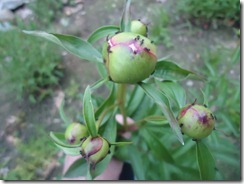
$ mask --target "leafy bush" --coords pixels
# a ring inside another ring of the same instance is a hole
[[[44,43],[39,40],[41,39],[33,38],[29,37],[22,33],[16,30],[12,30],[5,32],[0,32],[0,62],[1,80],[0,84],[4,87],[5,92],[11,91],[15,93],[18,99],[20,99],[24,96],[27,95],[29,99],[33,102],[41,100],[52,92],[52,86],[57,85],[59,81],[60,77],[62,77],[62,71],[60,67],[60,57],[58,53],[56,48],[52,45],[48,43]]]
[[[27,4],[28,7],[33,10],[34,14],[34,19],[39,23],[35,24],[40,28],[43,26],[47,27],[48,25],[49,27],[50,23],[55,21],[56,19],[60,14],[60,10],[61,10],[63,5],[62,1],[58,1],[42,0],[35,0]]]
[[[196,19],[203,23],[211,23],[211,21],[221,20],[222,21],[228,22],[232,24],[240,25],[240,1],[238,0],[207,0],[203,1],[199,0],[185,0],[183,1],[177,1],[179,10],[186,14],[187,14],[188,17],[192,19]]]

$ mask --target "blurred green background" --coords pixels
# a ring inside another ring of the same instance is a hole
[[[118,0],[60,0],[56,1],[44,0],[36,0],[29,2],[22,0],[12,1],[0,1],[0,118],[1,128],[0,132],[1,144],[0,155],[1,159],[0,166],[0,179],[9,180],[28,180],[51,179],[56,180],[62,178],[62,166],[64,159],[64,154],[51,143],[48,137],[48,132],[52,130],[62,132],[66,126],[60,117],[58,109],[63,99],[65,99],[65,113],[74,120],[78,120],[81,107],[81,100],[80,95],[88,85],[100,78],[94,65],[84,62],[45,40],[29,36],[23,34],[19,29],[34,30],[40,30],[65,34],[70,34],[86,38],[94,30],[103,25],[119,25],[124,1]],[[220,180],[240,180],[240,52],[240,2],[236,0],[148,0],[132,0],[131,14],[134,19],[140,19],[149,25],[149,38],[155,41],[158,46],[158,57],[168,57],[182,67],[199,73],[209,78],[207,83],[191,79],[181,82],[187,91],[189,102],[193,102],[195,98],[201,99],[204,92],[209,102],[208,106],[212,109],[217,117],[216,132],[208,139],[210,148],[213,152],[216,160]]]

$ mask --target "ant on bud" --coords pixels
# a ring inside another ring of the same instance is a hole
[[[144,48],[145,51],[149,52],[151,50],[148,48]]]
[[[144,39],[142,39],[142,41],[140,43],[141,47],[143,45],[144,41]]]
[[[107,42],[109,39],[109,35],[107,35],[106,40]]]
[[[111,49],[110,51],[111,47],[110,44],[107,48],[107,51],[108,53],[112,53]]]

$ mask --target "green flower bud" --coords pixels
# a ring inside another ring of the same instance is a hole
[[[157,60],[156,53],[156,46],[147,38],[138,34],[127,32],[124,32],[117,34],[110,38],[105,44],[103,50],[103,56],[108,73],[110,77],[114,82],[119,83],[128,83],[133,84],[141,81],[149,77],[151,73],[155,70]]]
[[[147,28],[146,24],[143,23],[139,20],[135,20],[131,21],[131,32],[134,33],[142,35],[146,37],[147,37],[148,28]]]
[[[89,162],[94,166],[99,162],[105,158],[109,152],[109,145],[108,141],[103,138],[99,136],[97,137],[92,137],[90,136],[82,143],[81,148],[81,154],[84,158],[88,159]]]
[[[88,136],[88,132],[86,126],[83,125],[79,123],[75,122],[71,123],[66,129],[65,134],[65,139],[71,144],[76,144],[80,143],[80,140],[85,137]]]
[[[215,119],[214,115],[212,113],[206,106],[194,104],[189,104],[181,109],[181,110],[178,116],[178,122],[182,132],[183,133],[194,139],[201,139],[206,137],[211,134],[212,130],[214,129]]]

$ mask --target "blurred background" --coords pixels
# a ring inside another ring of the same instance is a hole
[[[96,68],[93,64],[83,61],[51,43],[42,39],[23,34],[20,30],[39,30],[64,34],[72,34],[86,39],[93,30],[104,25],[119,25],[124,1],[120,0],[59,0],[55,1],[45,0],[0,0],[0,115],[0,159],[0,179],[9,180],[40,180],[44,179],[55,180],[61,179],[64,156],[63,152],[53,145],[48,136],[49,131],[58,131],[63,132],[67,125],[61,120],[58,108],[62,107],[68,116],[75,121],[79,116],[81,109],[81,96],[86,86],[99,79]],[[182,85],[186,88],[189,102],[193,102],[195,98],[201,99],[203,92],[208,99],[209,105],[217,117],[217,128],[223,139],[213,139],[214,144],[210,145],[210,149],[214,151],[214,156],[223,180],[240,180],[240,31],[240,0],[232,0],[132,0],[131,15],[133,19],[140,19],[149,26],[149,38],[158,45],[158,57],[167,57],[182,67],[191,70],[209,78],[207,83],[192,79],[183,80]],[[98,50],[102,46],[97,44]],[[65,106],[60,102],[65,101]],[[101,96],[105,92],[101,91]]]

